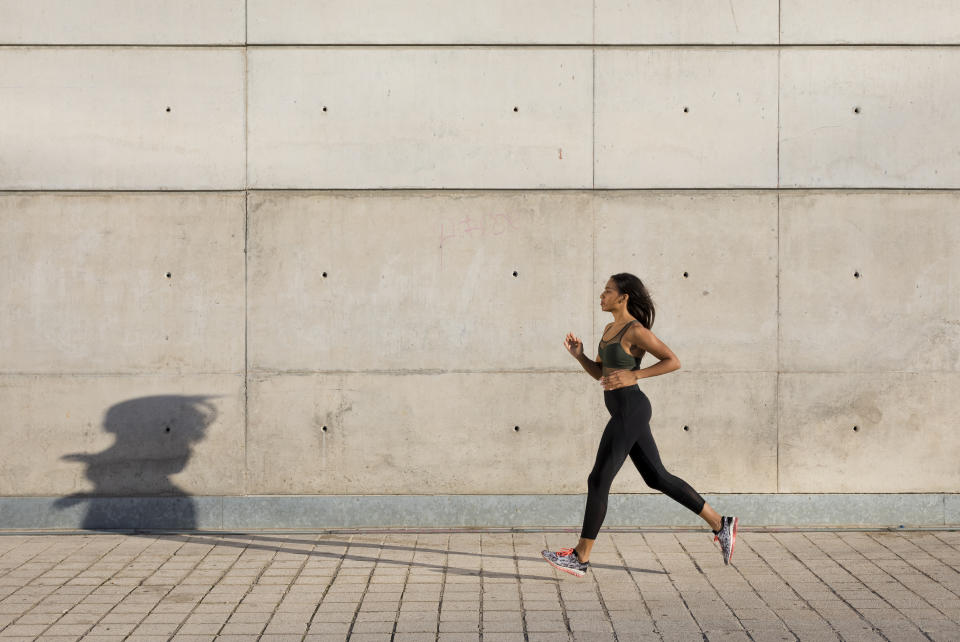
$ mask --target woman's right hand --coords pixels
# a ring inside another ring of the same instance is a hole
[[[572,333],[568,333],[565,339],[564,344],[565,347],[574,358],[578,358],[583,355],[583,345],[580,339],[573,335]]]

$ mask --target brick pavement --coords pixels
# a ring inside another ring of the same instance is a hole
[[[687,531],[602,532],[587,577],[579,579],[553,570],[539,558],[539,550],[573,545],[575,532],[356,532],[325,534],[5,534],[0,537],[0,640],[302,640],[408,641],[779,640],[960,640],[960,531],[912,531],[740,532],[733,565],[726,567],[707,533]]]

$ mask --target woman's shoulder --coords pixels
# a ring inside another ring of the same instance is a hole
[[[638,320],[634,319],[628,323],[626,334],[630,335],[634,335],[643,334],[650,331]]]

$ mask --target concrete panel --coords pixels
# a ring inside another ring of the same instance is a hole
[[[639,385],[651,401],[652,411],[651,427],[664,465],[669,471],[685,480],[700,493],[759,492],[776,492],[777,467],[776,373],[687,373],[682,370],[668,375],[640,380]],[[614,482],[613,492],[650,492],[629,460]]]
[[[953,48],[886,48],[860,47],[852,48],[788,48],[781,51],[780,148],[780,182],[783,187],[932,188],[960,188],[960,160],[955,133],[960,129],[960,112],[953,107],[960,99],[960,50]]]
[[[518,526],[526,525],[551,526],[573,526],[582,522],[585,499],[583,495],[438,495],[313,496],[262,496],[238,498],[232,497],[224,498],[223,511],[224,529],[273,529],[284,523],[284,528],[303,528],[308,529],[378,527],[488,527],[492,524]]]
[[[243,189],[244,181],[244,50],[223,48],[186,49],[116,48],[24,48],[0,49],[0,189]]]
[[[698,48],[676,49],[655,48],[635,50],[608,49],[596,51],[595,178],[597,188],[718,187],[776,187],[777,137],[777,49],[736,48]]]
[[[528,0],[519,3],[508,0],[490,0],[480,3],[469,0],[337,0],[248,0],[249,42],[273,44],[588,44],[592,42],[593,1],[589,0]]]
[[[89,496],[171,496],[197,494],[237,494],[243,492],[244,443],[243,380],[241,375],[131,376],[24,376],[0,375],[0,406],[4,411],[4,430],[0,431],[0,495],[67,495],[58,506],[65,508],[86,503]],[[86,513],[94,518],[92,507]]]
[[[576,370],[580,368],[562,346],[567,331],[587,332],[598,289],[591,276],[592,258],[590,196],[573,193],[251,193],[249,196],[249,356],[251,369],[347,371],[441,369],[446,370]]]
[[[785,526],[789,528],[818,527],[868,527],[943,526],[943,499],[951,495],[931,494],[870,494],[866,493],[848,494],[835,493],[813,494],[765,494],[722,495],[708,498],[709,502],[726,507],[740,518],[740,523],[749,527],[774,526]]]
[[[0,44],[136,44],[140,45],[243,44],[245,37],[244,0],[100,0],[0,0]]]
[[[401,526],[406,527],[559,527],[578,528],[582,522],[585,495],[460,495],[421,496],[272,496],[223,498],[223,529],[250,529],[305,528],[316,529]],[[960,523],[960,513],[953,513],[954,522],[944,521],[944,500],[949,505],[960,497],[952,494],[706,494],[705,499],[713,506],[739,516],[742,524],[751,527],[778,526],[797,527],[887,527],[910,526],[933,527]],[[662,494],[611,494],[604,527],[704,527],[703,521]],[[5,504],[0,499],[0,519]]]
[[[350,375],[256,375],[249,381],[248,481],[251,494],[386,494],[583,492],[607,414],[601,407],[601,390],[587,374],[482,374],[386,375],[362,373]]]
[[[263,48],[249,52],[249,175],[252,188],[381,188],[385,187],[468,188],[518,188],[589,187],[591,183],[592,57],[590,50],[568,49],[442,48],[365,48],[283,49]]]
[[[949,494],[945,496],[945,504],[944,508],[945,514],[945,523],[951,525],[960,525],[960,494]]]
[[[596,0],[595,5],[595,35],[597,44],[774,44],[778,42],[778,0]]]
[[[241,372],[244,366],[244,195],[204,193],[192,194],[48,194],[0,193],[0,270],[5,278],[0,293],[0,314],[4,320],[0,341],[3,372],[59,373],[178,372],[188,371]]]
[[[80,501],[66,501],[62,498],[42,497],[0,498],[0,524],[5,529],[54,529],[169,530],[222,529],[222,512],[223,502],[221,497],[200,497],[180,496],[176,497],[90,497]]]
[[[773,193],[700,192],[688,193],[600,193],[596,194],[597,240],[595,281],[602,286],[611,275],[623,271],[636,274],[647,285],[657,309],[654,332],[675,351],[686,371],[775,371],[777,367],[777,196]],[[612,316],[600,312],[597,304],[596,324],[588,353],[594,357],[601,332]],[[653,356],[644,356],[643,367],[654,364]]]
[[[586,495],[354,495],[322,496],[314,495],[132,498],[92,497],[86,504],[95,506],[99,525],[90,524],[88,506],[60,507],[58,497],[0,497],[0,524],[5,529],[64,529],[97,528],[171,530],[277,531],[283,529],[305,529],[327,531],[354,528],[410,527],[417,528],[580,528]],[[707,502],[740,517],[741,523],[751,528],[770,526],[803,527],[940,527],[960,524],[957,494],[706,494]],[[662,494],[612,494],[603,528],[670,527],[704,529],[703,521]]]
[[[960,15],[955,0],[925,0],[921,2],[903,2],[899,0],[846,0],[839,2],[828,0],[780,0],[782,42],[786,44],[850,43],[897,44],[909,43],[926,44],[960,44]]]
[[[787,492],[954,492],[960,485],[960,474],[956,454],[956,417],[960,415],[960,404],[956,392],[960,383],[960,374],[888,373],[840,373],[782,374],[780,382],[780,491]]]
[[[960,195],[953,193],[847,193],[781,194],[781,263],[780,296],[782,369],[789,371],[960,371],[960,278],[960,254],[956,251],[960,244]]]

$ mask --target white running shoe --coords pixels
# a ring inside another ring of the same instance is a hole
[[[733,554],[736,538],[738,526],[738,518],[724,516],[722,519],[722,525],[720,530],[715,533],[714,541],[719,542],[723,558],[724,564],[728,565]]]
[[[560,570],[571,574],[580,577],[584,576],[589,567],[589,562],[581,562],[576,552],[572,547],[555,552],[544,550],[540,553],[551,565]]]

